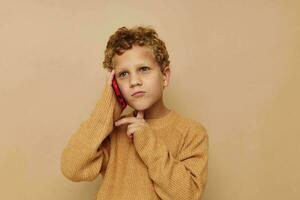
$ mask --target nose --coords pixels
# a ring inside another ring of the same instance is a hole
[[[140,77],[137,75],[132,75],[130,79],[130,88],[131,88],[137,85],[141,85],[142,83]]]

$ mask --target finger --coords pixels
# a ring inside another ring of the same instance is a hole
[[[127,136],[129,137],[134,134],[134,131],[130,130],[127,130]]]
[[[125,118],[120,119],[115,122],[115,125],[118,126],[124,124],[132,123],[136,122],[136,118],[134,117],[125,117],[127,118],[123,117]]]
[[[138,130],[142,128],[141,126],[134,126],[136,127],[127,128],[127,134],[128,136],[132,135],[138,131]]]
[[[113,83],[112,82],[113,75],[112,77],[113,71],[110,72],[107,72],[106,79],[107,83],[109,84]]]
[[[109,83],[112,84],[112,82],[115,72],[113,69],[112,72],[110,74]]]
[[[126,133],[128,137],[131,135],[133,135],[135,131],[135,128],[133,127],[129,128],[131,127],[127,127],[127,132]]]
[[[127,126],[127,130],[133,130],[137,128],[137,127],[141,125],[137,123],[131,123],[133,124],[130,124]]]
[[[133,134],[143,127],[143,123],[136,123],[134,124],[130,124],[127,128],[127,135],[130,136],[128,135]]]
[[[106,77],[106,78],[107,83],[110,79],[111,72],[107,72]]]
[[[142,110],[143,111],[138,111],[137,116],[138,119],[143,119],[144,117],[144,111]]]

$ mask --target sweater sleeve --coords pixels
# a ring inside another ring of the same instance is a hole
[[[134,144],[137,151],[141,158],[147,166],[149,175],[153,182],[155,191],[161,199],[165,200],[169,199],[176,200],[200,200],[206,185],[208,173],[208,136],[205,128],[200,124],[198,124],[189,129],[187,134],[185,135],[183,144],[179,150],[177,158],[173,157],[162,140],[154,134],[147,123],[145,126],[134,134]]]
[[[77,130],[70,138],[67,144],[61,154],[61,171],[65,177],[74,182],[85,181],[92,181],[101,173],[105,171],[109,158],[110,139],[109,135],[113,129],[113,109],[115,100],[112,87],[110,87],[106,84],[100,98],[96,104],[88,119],[82,122]]]

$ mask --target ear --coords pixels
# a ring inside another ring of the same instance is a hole
[[[164,88],[168,86],[169,85],[171,70],[170,72],[170,67],[168,66],[166,66],[162,72],[163,76],[163,82],[164,80],[163,85]]]

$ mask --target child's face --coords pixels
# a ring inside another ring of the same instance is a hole
[[[159,65],[156,61],[154,55],[149,47],[134,45],[131,49],[127,50],[120,56],[116,54],[113,58],[113,65],[115,72],[116,79],[121,91],[129,106],[136,110],[145,110],[156,104],[162,100],[163,93],[163,89],[168,85],[170,72],[168,66],[162,73]],[[138,91],[144,91],[145,93],[141,96],[132,96],[133,92],[134,93]]]

